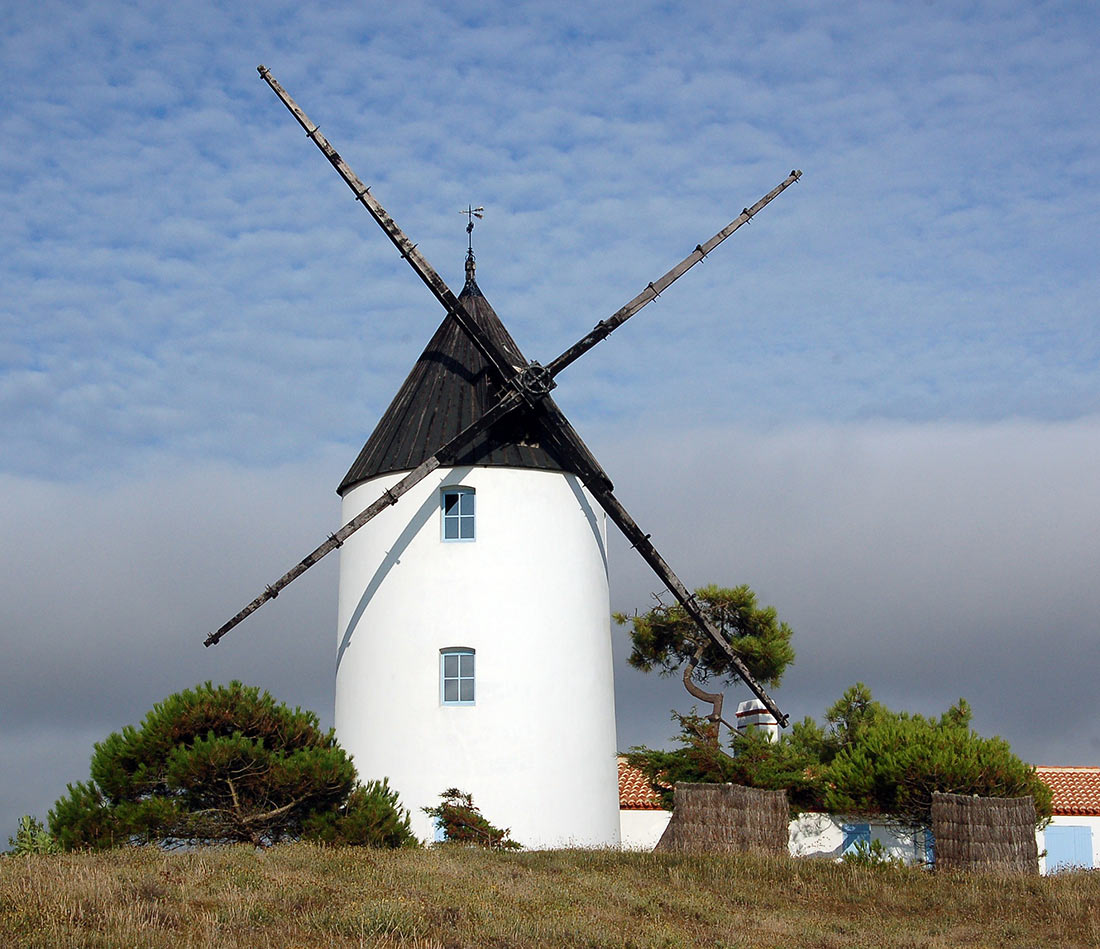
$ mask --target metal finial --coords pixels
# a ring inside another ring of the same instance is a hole
[[[475,260],[472,248],[472,234],[474,227],[474,217],[479,220],[483,219],[484,213],[484,207],[474,207],[470,204],[467,209],[463,209],[460,213],[466,214],[468,218],[468,223],[466,229],[468,236],[468,252],[465,266],[467,283],[474,282],[475,264]]]

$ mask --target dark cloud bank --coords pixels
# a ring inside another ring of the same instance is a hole
[[[1097,699],[1100,533],[1100,419],[1064,423],[814,426],[762,434],[729,428],[680,432],[596,430],[588,436],[626,504],[688,584],[749,582],[794,627],[798,658],[776,696],[793,717],[818,716],[846,685],[861,679],[889,704],[934,714],[962,695],[972,703],[979,732],[1006,736],[1022,756],[1039,764],[1085,764],[1100,759],[1100,703]],[[337,500],[331,492],[355,450],[345,447],[281,468],[164,465],[117,485],[97,486],[2,478],[7,562],[2,582],[4,662],[0,671],[1,833],[26,811],[43,815],[67,782],[86,778],[92,743],[123,724],[136,722],[157,699],[199,681],[242,678],[332,720],[336,562],[322,563],[213,650],[202,648],[203,637],[337,526]],[[624,665],[625,633],[616,631],[619,744],[663,743],[672,732],[669,709],[690,707],[678,681],[635,673]],[[613,608],[646,608],[654,585],[647,569],[612,528]]]

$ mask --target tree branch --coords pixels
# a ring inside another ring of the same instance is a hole
[[[685,665],[683,675],[683,682],[686,689],[693,697],[711,704],[712,708],[711,714],[706,717],[714,724],[713,741],[717,746],[719,735],[720,725],[723,721],[722,716],[722,708],[724,697],[722,693],[711,693],[705,691],[692,681],[692,674],[706,651],[707,643],[700,643],[694,654]]]

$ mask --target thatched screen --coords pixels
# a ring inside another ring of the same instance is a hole
[[[787,854],[789,816],[786,792],[757,789],[728,784],[679,783],[675,785],[673,814],[654,851],[740,852],[752,850]]]
[[[1036,812],[1032,798],[988,798],[935,792],[933,796],[932,819],[936,869],[985,870],[1013,873],[1038,874],[1038,852],[1035,832]]]

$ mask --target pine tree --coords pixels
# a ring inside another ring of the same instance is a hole
[[[793,810],[818,810],[882,818],[913,827],[930,826],[932,795],[935,791],[991,797],[1033,797],[1040,824],[1052,815],[1051,791],[1037,776],[1034,767],[1020,760],[1002,737],[984,738],[970,727],[971,709],[963,698],[937,719],[891,710],[873,699],[870,689],[858,682],[826,711],[824,728],[808,717],[774,742],[756,734],[732,736],[728,753],[714,744],[707,720],[692,716],[674,716],[681,722],[680,747],[672,751],[633,748],[627,760],[645,773],[667,807],[671,807],[674,782],[727,782],[754,787],[786,790]]]
[[[454,787],[441,792],[441,803],[431,808],[423,807],[422,811],[434,819],[443,832],[443,841],[495,850],[521,850],[523,845],[510,838],[510,828],[499,829],[488,821],[473,802],[473,796]]]
[[[656,607],[641,615],[614,614],[614,619],[621,625],[630,624],[632,650],[628,660],[632,666],[646,672],[656,669],[668,676],[680,669],[685,687],[692,696],[711,704],[709,719],[715,726],[709,737],[717,744],[719,723],[722,719],[723,693],[703,691],[699,684],[717,678],[728,686],[740,680],[728,657],[686,613],[679,604],[669,605],[659,603]],[[794,660],[794,652],[790,644],[792,630],[778,619],[775,607],[760,607],[753,591],[746,585],[730,588],[709,585],[695,590],[694,596],[708,619],[725,637],[756,679],[769,686],[778,685],[785,670]]]
[[[1017,757],[1002,737],[984,738],[970,728],[970,708],[963,699],[937,719],[915,714],[893,712],[880,706],[862,722],[858,733],[839,748],[823,774],[825,785],[823,799],[827,810],[886,817],[909,826],[928,826],[931,821],[932,796],[935,791],[991,797],[1033,797],[1040,822],[1051,816],[1051,790],[1036,776],[1035,769]]]
[[[103,849],[126,844],[155,843],[163,845],[244,842],[262,846],[302,835],[309,819],[327,813],[338,817],[355,785],[355,769],[331,732],[322,732],[315,714],[279,703],[267,693],[235,681],[226,686],[203,685],[172,695],[153,707],[139,727],[128,726],[96,744],[91,765],[91,781],[69,786],[69,794],[57,801],[49,816],[50,830],[64,849]]]

